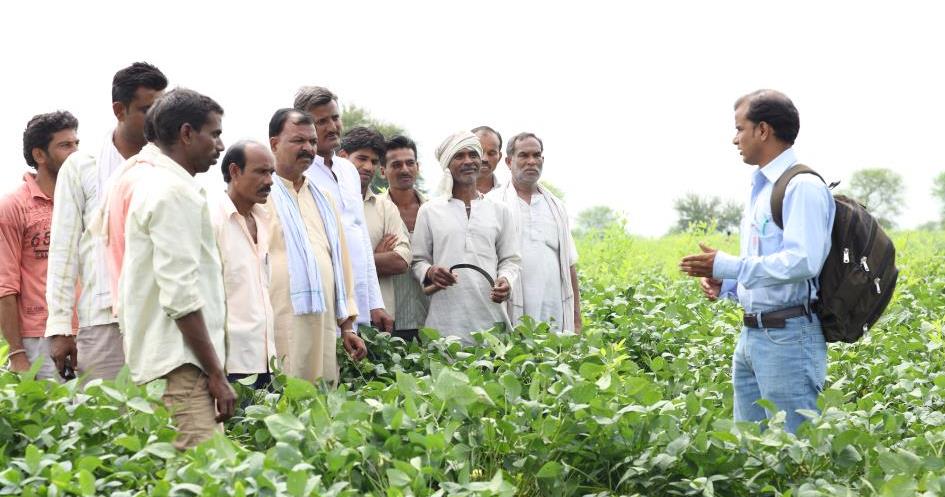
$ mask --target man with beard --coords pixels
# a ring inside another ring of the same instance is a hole
[[[481,146],[478,138],[471,132],[459,132],[447,138],[437,149],[436,154],[443,171],[438,197],[426,203],[420,208],[413,237],[413,274],[418,281],[434,290],[425,326],[439,330],[444,335],[459,337],[465,345],[474,344],[471,332],[490,328],[499,324],[509,327],[510,323],[501,303],[509,297],[512,282],[518,277],[520,259],[517,240],[509,210],[505,205],[486,198],[477,190],[476,183],[481,165]],[[470,270],[460,276],[450,270],[457,264],[471,264],[485,271],[496,283],[491,287],[484,277]]]
[[[279,109],[272,117],[269,124],[270,146],[276,160],[271,202],[266,203],[271,217],[269,240],[272,279],[270,294],[275,316],[276,353],[284,362],[284,369],[287,373],[313,382],[320,379],[333,384],[337,382],[339,374],[336,351],[336,329],[340,328],[344,349],[354,360],[361,360],[367,353],[364,343],[353,330],[358,308],[355,298],[352,272],[341,217],[331,198],[319,188],[304,174],[312,164],[317,145],[316,128],[311,114],[294,109]]]
[[[11,371],[26,372],[36,360],[43,361],[36,378],[56,379],[56,372],[52,361],[48,356],[48,342],[44,338],[47,316],[45,297],[46,275],[54,192],[58,173],[65,159],[77,149],[79,141],[76,134],[78,122],[72,114],[61,111],[34,116],[29,122],[23,135],[23,154],[29,166],[36,170],[35,174],[28,173],[23,176],[24,183],[13,192],[0,199],[0,328],[9,347],[8,357]],[[67,333],[75,331],[75,323],[69,319]]]
[[[251,141],[240,141],[230,147],[224,156],[221,166],[224,180],[228,185],[226,193],[216,200],[211,216],[222,260],[227,312],[227,344],[226,371],[231,382],[253,375],[258,375],[253,388],[265,388],[271,383],[270,360],[276,357],[274,334],[274,315],[269,295],[270,280],[269,265],[269,237],[271,220],[265,206],[273,183],[274,159],[267,146]]]
[[[494,173],[502,157],[502,137],[497,131],[486,125],[473,128],[472,131],[478,138],[483,150],[482,165],[477,182],[477,188],[479,192],[486,194],[501,187]]]
[[[376,325],[380,330],[390,332],[393,328],[393,321],[385,308],[372,255],[373,250],[365,219],[359,175],[354,165],[346,159],[335,155],[335,149],[340,146],[342,130],[341,118],[336,95],[325,88],[307,85],[298,91],[294,103],[295,109],[312,114],[317,134],[317,155],[306,175],[314,184],[333,198],[340,212],[353,270],[358,312],[357,325]]]
[[[394,204],[384,196],[376,194],[370,189],[370,184],[385,152],[385,144],[383,136],[375,130],[359,126],[350,130],[344,135],[338,155],[351,161],[359,172],[361,183],[361,190],[364,201],[364,212],[373,251],[374,262],[384,303],[388,312],[396,323],[396,301],[393,284],[393,277],[407,272],[411,258],[409,236]]]
[[[180,449],[189,448],[211,437],[220,427],[219,423],[233,415],[236,396],[224,373],[226,316],[223,272],[204,188],[193,178],[196,174],[206,172],[224,149],[221,138],[223,109],[212,98],[179,87],[158,99],[147,114],[146,136],[151,143],[126,162],[105,200],[109,243],[119,236],[112,228],[121,227],[122,250],[112,256],[120,268],[117,287],[119,324],[124,338],[124,351],[133,382],[143,384],[160,378],[167,380],[163,400],[174,416],[179,434],[174,445]]]
[[[117,72],[112,81],[112,110],[117,120],[115,128],[109,133],[97,155],[79,152],[70,156],[60,170],[52,219],[46,299],[49,307],[46,335],[50,340],[51,356],[60,372],[68,363],[88,379],[114,379],[125,363],[121,336],[113,309],[102,238],[86,228],[91,224],[105,194],[105,183],[125,160],[140,152],[146,143],[144,135],[144,116],[156,98],[160,96],[167,85],[167,79],[159,69],[146,63],[138,62]],[[80,329],[75,339],[71,333],[74,310],[78,315]],[[76,303],[76,281],[81,283],[80,297]]]
[[[394,205],[412,241],[413,234],[419,209],[426,200],[425,196],[414,187],[419,173],[416,144],[409,138],[404,136],[395,136],[386,143],[381,170],[389,185],[388,190],[376,197],[387,198]],[[419,329],[425,322],[429,307],[429,297],[424,294],[420,285],[410,271],[392,277],[394,290],[395,328],[393,335],[408,341],[417,339]],[[412,253],[408,260],[412,260]]]
[[[577,332],[581,331],[580,298],[576,269],[577,251],[570,230],[568,215],[561,200],[539,184],[543,169],[543,142],[533,133],[519,133],[508,142],[506,161],[511,173],[511,182],[487,195],[509,206],[517,235],[521,244],[522,265],[521,276],[513,286],[508,308],[513,325],[525,314],[539,321],[549,322],[553,328]]]

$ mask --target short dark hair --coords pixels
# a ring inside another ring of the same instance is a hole
[[[411,149],[414,153],[415,159],[417,158],[417,147],[414,141],[408,137],[401,135],[396,135],[387,142],[385,146],[385,153],[381,157],[381,165],[386,164],[386,152],[393,150],[407,148]]]
[[[56,111],[49,113],[35,115],[29,121],[23,133],[23,154],[28,165],[35,169],[39,167],[32,155],[33,148],[39,148],[47,152],[54,134],[63,130],[78,128],[78,121],[69,111]]]
[[[499,144],[498,148],[501,152],[502,148],[503,140],[501,134],[497,131],[489,126],[483,125],[484,126],[479,126],[471,130],[472,133],[477,134],[484,131],[493,133],[498,138]]]
[[[540,144],[540,150],[543,154],[543,144],[542,140],[533,133],[529,132],[522,132],[512,137],[508,143],[506,153],[507,157],[512,157],[515,152],[515,147],[518,142],[527,138],[533,138]]]
[[[168,81],[165,75],[156,67],[145,62],[136,62],[122,69],[115,73],[112,83],[112,102],[120,102],[126,106],[130,104],[138,88],[143,87],[157,91],[163,90],[168,86]]]
[[[297,109],[306,112],[313,107],[327,104],[333,101],[337,102],[338,98],[336,95],[326,88],[318,86],[304,86],[297,91],[293,105]]]
[[[382,134],[375,129],[362,126],[356,126],[344,134],[341,142],[340,149],[345,151],[350,154],[358,150],[367,149],[373,150],[380,158],[384,156],[386,151],[386,143]]]
[[[298,125],[303,124],[309,124],[314,125],[314,121],[309,113],[293,108],[283,108],[276,111],[270,120],[269,127],[269,137],[271,138],[280,135],[284,129],[286,122],[290,121],[294,124]]]
[[[230,182],[232,178],[229,172],[229,164],[236,163],[240,170],[245,172],[246,160],[245,150],[247,145],[256,143],[250,140],[240,140],[230,146],[225,153],[221,162],[221,166],[223,178],[226,183]]]
[[[211,98],[195,91],[184,88],[176,88],[159,98],[149,110],[145,118],[145,135],[147,140],[166,146],[174,144],[180,138],[180,128],[185,124],[190,124],[195,130],[199,131],[209,118],[211,113],[224,114],[223,108]]]
[[[735,103],[735,110],[747,101],[749,106],[745,118],[756,124],[764,122],[772,127],[777,138],[786,143],[793,145],[799,132],[799,112],[790,99],[782,93],[774,90],[761,89],[740,97]]]

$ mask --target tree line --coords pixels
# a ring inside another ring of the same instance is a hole
[[[895,229],[897,225],[895,219],[901,214],[905,196],[904,180],[900,174],[888,168],[866,168],[854,172],[847,186],[841,185],[834,193],[845,195],[858,201],[887,229]],[[743,215],[744,203],[732,200],[727,200],[717,196],[688,193],[674,200],[673,206],[678,220],[669,230],[669,234],[684,232],[694,229],[703,230],[712,230],[727,234],[736,234]],[[622,214],[610,207],[599,205],[581,211],[577,216],[576,231],[581,234],[607,229],[616,225],[626,228],[627,221]],[[945,227],[945,171],[935,177],[930,193],[940,202],[939,219],[923,224],[919,229],[940,229]]]

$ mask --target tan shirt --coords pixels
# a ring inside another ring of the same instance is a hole
[[[154,380],[185,364],[201,365],[174,321],[200,310],[212,344],[221,364],[225,364],[225,298],[222,266],[212,224],[205,189],[179,165],[156,148],[148,148],[148,161],[153,167],[140,168],[140,181],[136,183],[128,208],[124,235],[125,249],[118,286],[119,308],[118,321],[124,336],[124,352],[133,380],[139,384]]]
[[[325,313],[295,315],[291,301],[286,245],[281,223],[275,205],[276,198],[272,196],[265,206],[272,219],[269,241],[272,277],[270,296],[275,316],[275,335],[277,356],[283,361],[283,370],[290,375],[300,377],[313,382],[319,379],[335,383],[338,378],[336,347],[338,323],[334,306],[335,294],[330,245],[319,209],[306,184],[301,187],[302,196],[289,181],[275,175],[274,181],[283,181],[293,197],[294,207],[299,209],[321,277],[322,288],[326,309]],[[339,229],[339,240],[346,292],[346,304],[349,314],[354,315],[357,309],[353,276],[344,230]],[[336,225],[342,226],[339,211],[335,207]],[[334,203],[330,195],[323,190],[326,196]]]
[[[412,259],[409,236],[406,226],[400,217],[398,207],[385,195],[378,195],[368,189],[364,202],[365,217],[372,250],[376,247],[383,237],[388,234],[396,235],[398,239],[393,251],[409,265]],[[394,276],[378,276],[379,285],[386,310],[396,320],[396,297],[394,287]]]
[[[271,276],[269,248],[270,218],[268,211],[262,205],[254,205],[250,213],[255,222],[257,230],[257,241],[251,236],[245,218],[237,210],[229,195],[223,193],[215,196],[211,216],[222,260],[227,309],[227,348],[226,373],[249,374],[269,372],[269,359],[275,357],[274,316],[269,294]]]

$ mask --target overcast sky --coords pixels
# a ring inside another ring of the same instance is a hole
[[[225,109],[223,141],[228,144],[242,138],[264,139],[272,111],[290,104],[299,85],[326,85],[346,103],[366,107],[378,118],[404,126],[419,144],[422,173],[432,187],[441,173],[432,152],[441,140],[456,130],[489,123],[506,137],[528,129],[544,139],[545,177],[564,190],[571,214],[601,203],[623,212],[633,233],[660,236],[675,222],[672,200],[690,191],[743,201],[752,169],[742,163],[733,144],[733,101],[740,95],[762,87],[781,89],[795,101],[802,120],[796,147],[799,158],[831,179],[847,180],[855,169],[889,167],[904,176],[908,194],[899,225],[909,228],[938,217],[939,204],[930,197],[931,179],[945,167],[941,152],[945,111],[942,13],[925,3],[895,2],[580,2],[556,5],[549,2],[209,2],[173,0],[147,4],[136,2],[8,2],[0,19],[2,86],[0,97],[0,193],[16,187],[26,167],[22,154],[22,131],[31,115],[66,108],[79,118],[82,145],[96,151],[113,126],[109,83],[115,71],[139,59],[158,65],[174,85],[186,86],[215,98]],[[217,189],[223,185],[216,167],[201,180]],[[502,161],[501,178],[509,177]]]

